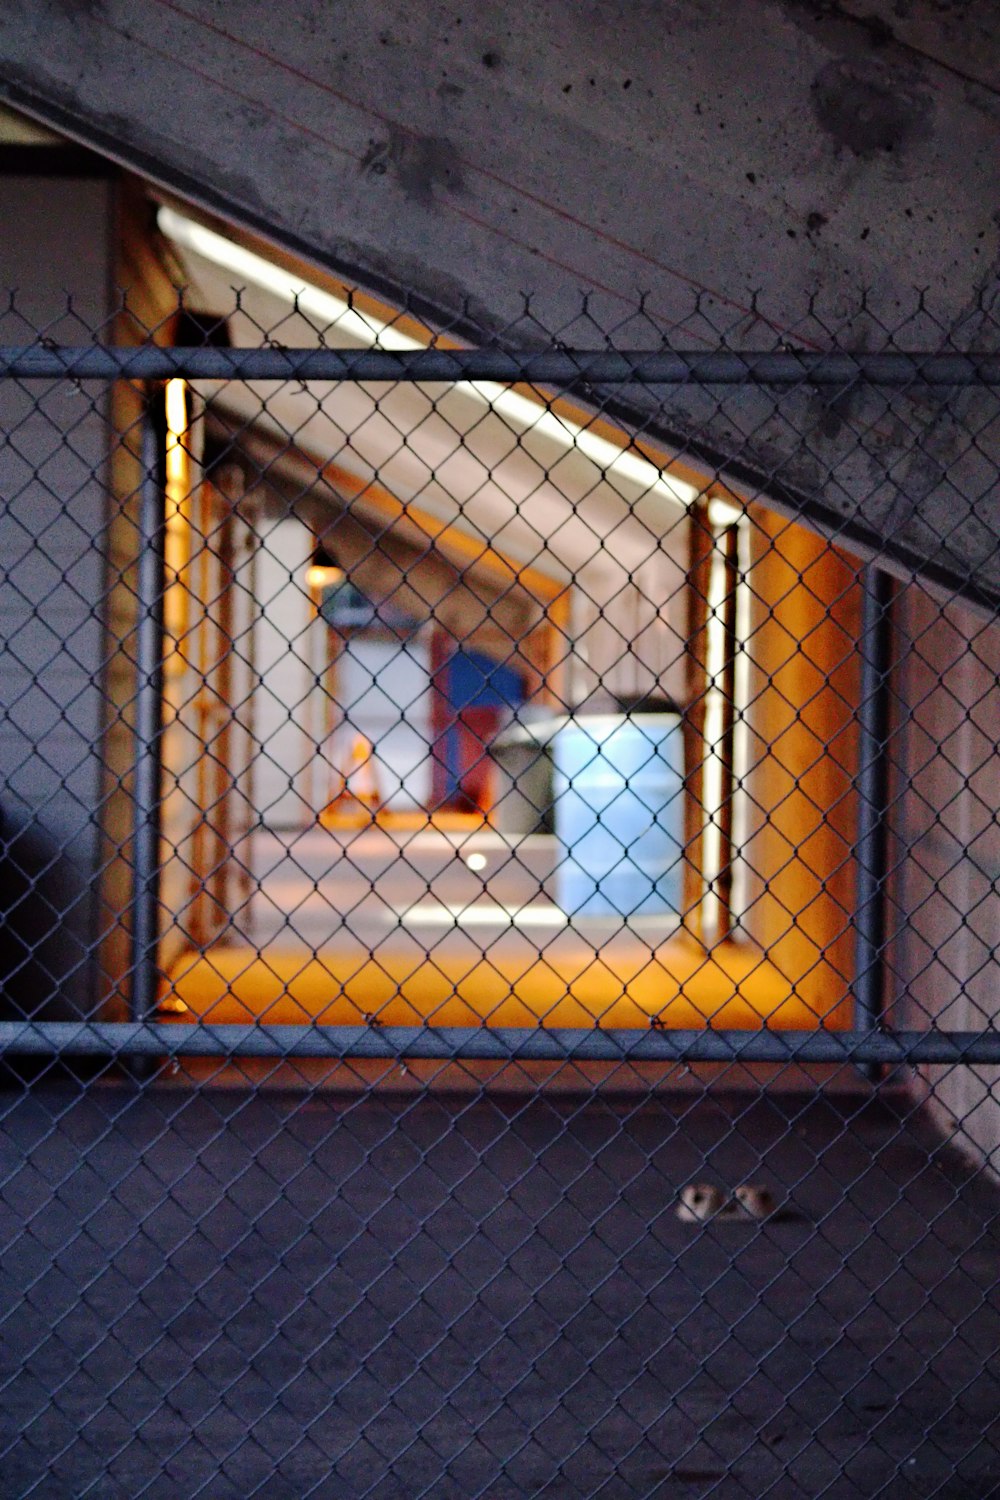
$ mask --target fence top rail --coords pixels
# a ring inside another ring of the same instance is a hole
[[[754,351],[619,350],[554,348],[541,351],[512,352],[494,348],[393,350],[377,348],[244,348],[140,346],[60,346],[47,341],[28,345],[0,347],[0,375],[22,379],[162,380],[177,377],[193,379],[450,382],[461,381],[530,382],[559,386],[583,382],[598,384],[815,386],[841,388],[859,383],[888,387],[1000,385],[1000,352],[938,352],[828,353],[802,350]]]

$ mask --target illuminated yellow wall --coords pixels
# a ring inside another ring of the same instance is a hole
[[[853,974],[853,928],[854,874],[851,856],[856,814],[852,783],[857,755],[858,638],[860,623],[859,564],[813,533],[765,509],[754,506],[749,582],[753,599],[749,654],[751,659],[747,790],[752,811],[751,835],[745,847],[751,899],[744,926],[802,1003],[805,1022],[843,1025],[849,1023],[849,995]]]

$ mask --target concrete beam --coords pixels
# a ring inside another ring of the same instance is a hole
[[[743,345],[882,346],[888,328],[904,347],[930,347],[949,329],[961,347],[998,348],[998,329],[984,311],[996,289],[999,15],[989,0],[970,0],[955,24],[931,0],[825,3],[821,0],[689,0],[621,7],[601,0],[551,0],[512,11],[497,0],[409,5],[403,0],[336,0],[277,11],[262,0],[25,0],[0,18],[1,97],[196,202],[399,301],[408,295],[471,334],[505,328],[530,290],[538,324],[575,344],[597,343],[606,328],[634,347],[667,332],[689,348],[717,344],[721,330]],[[632,413],[752,490],[757,484],[825,527],[892,555],[902,570],[924,566],[989,604],[999,596],[996,397],[985,392],[885,397],[860,391],[787,393],[647,393]],[[914,286],[929,286],[932,313],[913,314]],[[593,323],[579,317],[581,288],[590,291]],[[649,316],[629,318],[643,292]]]

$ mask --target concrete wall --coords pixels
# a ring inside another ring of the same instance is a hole
[[[279,29],[265,0],[231,0],[222,10],[205,0],[28,0],[0,15],[1,95],[179,192],[323,265],[398,297],[406,293],[473,332],[505,326],[531,290],[541,325],[584,344],[600,336],[578,313],[581,288],[591,291],[593,317],[625,343],[642,344],[682,321],[679,342],[716,344],[722,325],[740,342],[826,346],[838,339],[876,345],[913,310],[915,285],[930,287],[935,313],[962,343],[997,345],[997,329],[976,310],[994,294],[998,249],[996,150],[999,12],[988,0],[967,0],[959,9],[924,0],[667,0],[623,6],[607,0],[537,0],[514,11],[499,0],[451,0],[414,6],[403,0],[327,0],[283,9]],[[790,396],[778,414],[768,393],[699,397],[689,391],[655,406],[655,426],[768,483],[823,524],[847,521],[858,536],[881,536],[899,559],[932,561],[968,591],[1000,592],[995,475],[953,418],[982,423],[974,395],[952,402]],[[937,343],[942,325],[917,317],[900,336],[911,347]],[[644,291],[650,318],[627,318]],[[858,314],[864,287],[872,317]]]
[[[1000,933],[1000,627],[914,584],[899,596],[896,615],[902,664],[896,676],[896,724],[892,750],[895,784],[891,820],[893,832],[888,981],[893,1021],[903,1026],[975,1031],[998,1024],[998,952]],[[942,1126],[966,1151],[987,1162],[1000,1175],[1000,1069],[962,1066],[923,1068],[917,1084]]]
[[[0,873],[2,924],[0,965],[6,1013],[53,1014],[53,1007],[85,1009],[92,994],[96,906],[92,875],[97,855],[102,779],[102,622],[94,606],[105,591],[107,421],[106,390],[101,386],[3,384],[0,393],[0,581],[0,809],[3,815]],[[0,284],[21,287],[20,313],[0,317],[0,340],[26,342],[37,329],[68,338],[77,336],[77,324],[65,315],[65,289],[72,286],[76,310],[90,324],[108,315],[113,249],[113,183],[107,179],[5,175],[0,167]]]

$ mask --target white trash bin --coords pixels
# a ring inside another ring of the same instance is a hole
[[[570,917],[649,916],[680,912],[683,894],[684,803],[684,760],[681,716],[678,711],[590,714],[568,719],[553,739],[555,831],[559,848],[555,880],[558,905]]]

